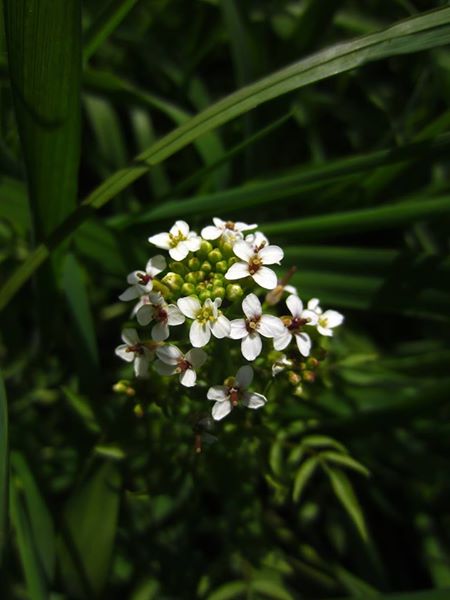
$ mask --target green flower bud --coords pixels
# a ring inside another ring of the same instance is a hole
[[[205,240],[204,239],[201,243],[199,251],[197,252],[197,256],[202,259],[206,259],[208,254],[212,251],[213,247],[211,243]]]
[[[225,258],[229,258],[233,256],[234,256],[233,249],[233,245],[228,241],[223,241],[220,246],[222,253]]]
[[[217,249],[215,249],[208,253],[208,260],[212,263],[214,264],[222,260],[224,258],[223,257],[219,249],[215,248]]]
[[[243,291],[240,285],[236,284],[228,284],[226,288],[226,296],[228,300],[232,302],[240,299],[243,295]]]
[[[194,272],[189,272],[185,277],[185,281],[189,283],[196,284],[197,282],[197,274]]]
[[[188,266],[191,271],[195,271],[199,270],[200,266],[200,262],[198,258],[197,257],[193,257],[188,260]]]
[[[187,271],[185,265],[184,265],[180,262],[175,262],[175,261],[168,264],[170,271],[174,272],[182,276],[184,276],[185,275]]]
[[[297,385],[301,382],[301,378],[300,375],[292,371],[290,371],[288,372],[288,376],[289,382],[293,385]]]
[[[181,289],[181,293],[183,296],[187,296],[194,295],[196,290],[194,285],[191,283],[184,283]]]
[[[201,264],[200,269],[201,270],[205,272],[208,273],[212,270],[212,266],[210,262],[206,261],[205,261]]]
[[[311,357],[307,359],[306,364],[309,369],[316,369],[319,363],[318,359],[313,357]]]
[[[214,287],[212,290],[212,298],[216,298],[218,297],[223,299],[225,296],[225,294],[226,292],[224,287]]]
[[[163,277],[162,281],[171,291],[176,292],[180,291],[182,286],[184,282],[183,278],[178,274],[173,272],[169,272]]]
[[[234,255],[228,259],[228,267],[229,267],[236,263],[239,259],[235,256]]]
[[[203,271],[197,271],[196,275],[198,283],[199,282],[203,282],[206,276],[205,272]]]
[[[218,262],[217,262],[215,266],[216,270],[221,273],[226,273],[228,269],[228,266],[227,261],[223,260]]]
[[[302,374],[302,379],[307,382],[309,383],[313,383],[314,382],[316,378],[316,374],[313,372],[308,370],[304,370]]]
[[[210,298],[211,298],[211,292],[207,290],[203,290],[205,291],[200,292],[199,296],[198,296],[200,301],[203,302],[207,299]]]
[[[212,282],[214,287],[215,286],[222,286],[224,282],[224,277],[223,275],[219,273],[215,273]]]

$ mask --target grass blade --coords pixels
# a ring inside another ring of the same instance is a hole
[[[7,399],[2,376],[0,371],[0,565],[1,565],[4,547],[7,537],[7,518],[8,496],[8,487],[9,483],[8,472],[8,418]]]
[[[302,87],[382,58],[419,51],[446,44],[450,41],[450,8],[443,8],[438,10],[402,21],[380,32],[329,48],[244,88],[216,103],[161,139],[139,156],[131,167],[122,169],[110,177],[87,197],[80,208],[65,221],[45,244],[41,244],[13,274],[0,292],[0,310],[4,307],[16,292],[48,257],[51,251],[67,238],[94,210],[101,207],[146,172],[148,168],[174,154],[200,136],[267,101]]]

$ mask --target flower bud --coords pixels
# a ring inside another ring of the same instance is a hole
[[[184,282],[182,277],[178,274],[173,272],[169,272],[163,277],[162,281],[171,291],[176,292],[180,291],[182,286]]]
[[[319,363],[318,359],[313,357],[309,357],[306,362],[306,367],[307,365],[308,369],[316,369],[319,364]]]
[[[200,267],[200,262],[198,258],[197,257],[193,257],[188,260],[188,266],[191,271],[198,271]]]
[[[218,271],[220,273],[226,273],[228,269],[228,266],[227,261],[223,260],[218,262],[217,262],[215,266],[217,272]]]
[[[205,272],[205,273],[209,273],[212,269],[212,266],[210,262],[206,261],[205,261],[201,264],[200,269],[201,270]]]
[[[316,374],[313,372],[308,370],[304,370],[302,374],[302,378],[305,382],[312,383],[314,382],[316,378]]]
[[[218,297],[223,299],[225,296],[225,288],[223,287],[214,287],[212,290],[212,298],[216,298]]]
[[[203,302],[207,299],[210,298],[211,298],[211,292],[208,290],[202,290],[204,291],[200,292],[198,296],[200,301]]]
[[[185,277],[185,281],[192,284],[196,284],[197,282],[197,273],[195,272],[189,272]]]
[[[130,386],[130,382],[127,380],[120,380],[114,384],[112,388],[115,393],[126,394]]]
[[[240,285],[236,284],[228,284],[226,288],[226,297],[229,301],[233,302],[242,298],[243,294],[243,291]]]
[[[204,271],[198,270],[196,274],[197,280],[199,282],[203,282],[206,276],[206,273]]]
[[[233,244],[232,244],[228,241],[224,241],[221,245],[221,249],[223,254],[225,258],[229,258],[233,256],[234,256],[233,249]]]
[[[208,254],[212,251],[213,247],[212,245],[209,241],[203,240],[201,243],[199,251],[196,253],[198,257],[202,259],[206,259]]]
[[[213,282],[213,286],[222,286],[224,283],[224,277],[223,275],[219,273],[215,273],[213,279],[212,284]]]
[[[144,416],[144,412],[143,408],[141,404],[136,404],[133,409],[134,414],[139,418],[141,418]]]
[[[168,264],[170,271],[174,272],[182,276],[184,276],[185,275],[187,271],[185,265],[184,265],[180,262],[178,262],[174,261]]]
[[[208,253],[208,259],[211,263],[215,264],[223,259],[222,253],[221,253],[219,249],[215,249]]]
[[[293,371],[289,371],[288,373],[288,377],[289,381],[292,385],[297,385],[301,382],[301,378],[299,374],[298,374]]]
[[[228,267],[230,267],[237,262],[238,262],[238,258],[234,255],[228,259]]]
[[[195,288],[194,284],[185,282],[187,283],[184,283],[181,289],[181,293],[183,296],[187,296],[194,295],[195,293]]]

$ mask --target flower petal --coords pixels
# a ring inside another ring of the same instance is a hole
[[[292,334],[286,329],[285,328],[285,332],[280,336],[274,339],[273,343],[275,350],[282,350],[286,348],[288,346],[292,339]]]
[[[261,249],[258,253],[259,257],[263,260],[263,264],[280,264],[280,263],[284,256],[284,252],[279,246],[273,245],[269,245]]]
[[[197,314],[201,309],[201,305],[200,302],[196,296],[188,296],[186,297],[182,297],[177,300],[177,304],[181,312],[186,316],[194,320]]]
[[[157,275],[165,269],[167,265],[165,257],[161,255],[157,255],[148,260],[146,267],[146,273],[153,277]]]
[[[247,224],[243,222],[235,222],[235,229],[239,231],[239,232],[253,229],[257,228],[258,225],[256,224]]]
[[[126,328],[122,330],[121,339],[127,344],[131,346],[140,343],[140,339],[136,329],[132,328]]]
[[[115,354],[119,357],[127,362],[131,362],[134,360],[135,354],[136,353],[128,351],[128,344],[122,344],[115,348]]]
[[[319,323],[317,326],[317,330],[320,334],[324,336],[331,337],[333,336],[333,332],[330,328],[320,325],[320,320]]]
[[[254,256],[254,252],[251,246],[247,242],[243,241],[239,241],[234,244],[233,249],[234,254],[242,260],[247,263],[248,263],[253,256]]]
[[[218,386],[214,386],[210,387],[207,393],[207,399],[212,400],[219,402],[223,402],[229,398],[229,387],[222,385]]]
[[[178,365],[179,360],[183,358],[183,354],[178,347],[174,345],[167,344],[156,349],[156,353],[159,359],[163,362],[169,365]]]
[[[211,327],[211,330],[214,336],[219,339],[227,337],[230,333],[231,327],[230,322],[224,315],[220,315],[214,322]]]
[[[206,360],[208,355],[202,350],[198,348],[193,348],[185,354],[185,359],[197,370],[204,364]]]
[[[256,317],[260,317],[262,313],[262,309],[260,301],[255,294],[251,293],[245,297],[242,303],[242,308],[244,313],[249,320]]]
[[[297,291],[296,287],[295,287],[291,285],[285,285],[284,287],[284,291],[290,294],[297,295],[298,295],[298,291]]]
[[[245,392],[242,398],[242,404],[247,407],[253,409],[257,409],[263,406],[267,402],[267,398],[261,394],[253,392]]]
[[[190,229],[189,225],[184,221],[182,220],[177,220],[170,230],[171,235],[176,235],[179,233],[186,237],[188,236]]]
[[[243,355],[247,360],[252,361],[258,357],[261,352],[262,348],[262,342],[260,337],[258,333],[252,333],[243,338],[241,345],[241,350]]]
[[[193,347],[200,348],[205,346],[209,341],[211,336],[211,332],[210,328],[208,324],[202,324],[196,320],[192,323],[189,334],[190,341]]]
[[[177,245],[169,249],[169,256],[176,261],[182,261],[189,253],[189,249],[184,241],[180,241]]]
[[[327,324],[329,328],[333,328],[338,326],[341,325],[344,320],[344,316],[338,312],[334,310],[328,310],[323,313],[322,318],[327,320]]]
[[[310,310],[320,313],[322,312],[319,306],[320,301],[316,298],[313,298],[309,300],[307,304],[307,308]]]
[[[169,376],[175,374],[177,371],[177,366],[175,365],[171,365],[158,359],[154,361],[153,366],[156,371],[161,375],[165,376]]]
[[[275,272],[267,267],[261,266],[252,276],[255,282],[261,287],[268,289],[274,289],[277,285],[278,281]]]
[[[295,334],[295,336],[298,348],[301,354],[306,357],[309,356],[311,348],[311,340],[308,334],[301,332]]]
[[[302,314],[303,308],[303,304],[299,297],[295,295],[290,295],[286,300],[286,304],[293,317],[300,317]]]
[[[149,324],[153,320],[154,316],[154,310],[153,306],[149,305],[144,305],[140,307],[136,314],[137,321],[141,326],[145,326]]]
[[[162,233],[149,237],[148,240],[149,242],[158,247],[166,250],[170,248],[170,237],[168,233]]]
[[[187,370],[180,374],[180,383],[186,387],[191,387],[195,386],[197,376],[194,370],[190,368],[187,369]]]
[[[216,402],[213,407],[212,411],[212,415],[215,420],[221,420],[231,412],[232,406],[230,401],[224,401],[220,402]]]
[[[221,229],[221,230],[225,229],[226,223],[227,222],[222,220],[222,219],[215,217],[212,218],[213,222],[216,228]]]
[[[149,375],[149,370],[148,370],[150,359],[148,352],[141,355],[136,355],[134,363],[134,368],[135,376],[139,378],[147,378]]]
[[[222,231],[216,227],[214,226],[206,226],[208,227],[204,227],[201,231],[201,236],[206,240],[213,240],[217,239],[222,235]]]
[[[236,374],[236,382],[240,389],[244,389],[248,388],[251,384],[253,380],[254,373],[252,368],[249,364],[244,366],[240,367]]]
[[[183,242],[182,243],[187,247],[189,251],[194,252],[198,251],[200,248],[201,242],[201,238],[195,235],[193,235]]]
[[[225,279],[232,280],[236,280],[244,278],[249,276],[249,268],[247,263],[241,262],[237,262],[232,265],[225,274]]]
[[[230,322],[230,330],[229,337],[232,339],[240,339],[246,336],[248,333],[246,326],[246,323],[244,319],[235,319]]]
[[[271,315],[262,315],[260,320],[258,324],[258,330],[260,334],[264,336],[269,338],[273,338],[281,336],[285,332],[285,327],[282,321],[278,317]]]
[[[153,326],[151,334],[152,334],[152,339],[156,341],[162,341],[166,340],[169,336],[169,327],[167,323],[163,322],[158,322]]]
[[[178,307],[178,306],[174,304],[167,305],[167,321],[170,326],[174,326],[179,325],[185,322],[185,317]]]
[[[128,301],[133,300],[139,297],[145,293],[145,291],[141,291],[136,285],[132,285],[132,286],[127,288],[119,297],[119,300],[124,301]]]
[[[313,326],[317,325],[318,320],[319,316],[316,312],[313,311],[308,309],[306,309],[302,311],[301,316],[303,319],[307,319],[308,321],[307,325]]]

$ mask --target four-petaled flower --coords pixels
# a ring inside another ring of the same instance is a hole
[[[243,231],[251,230],[258,226],[255,224],[249,225],[242,222],[224,221],[219,218],[213,218],[214,225],[203,228],[200,235],[206,240],[215,240],[222,237],[233,242],[243,238]]]
[[[307,306],[309,311],[311,311],[315,314],[317,319],[316,323],[318,332],[322,335],[330,337],[334,335],[332,329],[342,324],[344,320],[344,316],[335,310],[328,310],[324,312],[319,305],[319,301],[316,297],[309,301]]]
[[[189,336],[192,346],[199,348],[204,346],[210,341],[211,333],[217,338],[223,338],[228,336],[230,332],[230,322],[222,313],[219,309],[221,305],[221,299],[217,298],[213,301],[208,297],[202,306],[199,300],[196,296],[188,296],[178,299],[177,303],[180,310],[185,316],[193,320],[190,329]]]
[[[158,322],[152,328],[151,336],[153,340],[162,341],[169,337],[169,326],[175,326],[184,323],[185,319],[184,315],[180,312],[179,308],[174,304],[168,305],[160,293],[149,293],[149,302],[140,307],[136,315],[139,324],[145,326],[154,320]]]
[[[225,278],[229,280],[236,280],[250,276],[260,286],[266,289],[272,289],[276,287],[277,283],[277,277],[274,271],[263,265],[279,264],[282,259],[284,254],[281,248],[273,245],[265,246],[261,249],[256,251],[246,241],[239,241],[234,244],[233,251],[241,261],[232,265],[225,274]]]
[[[255,253],[259,251],[263,248],[269,245],[269,241],[267,237],[260,231],[255,232],[247,235],[246,234],[245,241],[248,245],[252,247],[252,248]]]
[[[230,338],[235,339],[242,339],[241,346],[241,350],[243,355],[247,360],[252,361],[260,355],[262,347],[262,343],[260,335],[270,338],[274,338],[283,334],[284,326],[282,322],[278,317],[271,315],[263,315],[261,304],[256,295],[252,293],[245,298],[242,303],[242,309],[247,319],[236,319],[231,322]]]
[[[212,415],[215,420],[221,420],[230,413],[233,408],[240,404],[252,409],[256,409],[262,407],[267,402],[267,398],[261,394],[245,390],[251,385],[253,378],[253,369],[248,365],[240,368],[234,378],[232,378],[228,385],[220,385],[210,387],[207,393],[207,398],[215,402],[212,411]]]
[[[144,272],[142,271],[134,271],[127,276],[127,281],[130,285],[119,297],[120,300],[125,301],[133,300],[149,293],[153,287],[153,279],[166,268],[166,261],[163,255],[157,255],[148,261]]]
[[[191,252],[195,252],[199,250],[201,242],[201,238],[194,232],[191,232],[188,224],[181,220],[177,220],[168,233],[161,233],[150,237],[148,241],[158,247],[169,251],[169,254],[174,260],[179,261],[183,260]]]
[[[148,365],[153,356],[154,352],[151,348],[152,344],[143,342],[140,339],[136,329],[123,329],[121,338],[124,343],[115,348],[115,354],[124,360],[128,362],[134,361],[134,370],[136,377],[148,377]]]
[[[157,372],[162,375],[172,375],[176,373],[180,375],[179,379],[181,384],[187,387],[193,387],[196,382],[196,371],[203,365],[207,358],[207,354],[202,349],[194,348],[184,354],[174,345],[165,345],[155,350],[158,357],[153,366]]]
[[[305,325],[316,325],[317,321],[317,316],[311,309],[304,310],[302,302],[298,296],[291,295],[286,299],[286,304],[293,317],[286,316],[281,318],[285,328],[282,334],[274,340],[274,348],[277,350],[282,350],[288,346],[294,335],[300,352],[304,357],[309,356],[311,348],[311,340],[309,335],[302,330]]]

